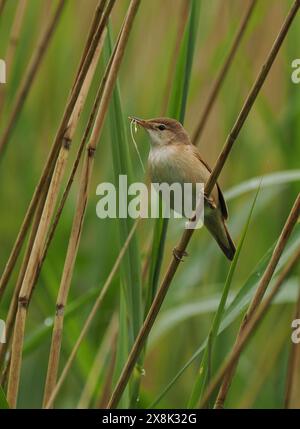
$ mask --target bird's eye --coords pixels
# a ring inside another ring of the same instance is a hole
[[[162,124],[158,126],[158,129],[162,131],[166,129],[166,126]]]

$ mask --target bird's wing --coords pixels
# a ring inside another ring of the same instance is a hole
[[[216,185],[217,186],[219,199],[221,211],[223,216],[225,220],[228,218],[228,211],[226,203],[222,192],[217,182]],[[210,167],[202,158],[197,148],[195,147],[193,147],[193,151],[195,155],[200,162],[205,165],[205,166],[211,174],[212,171]]]

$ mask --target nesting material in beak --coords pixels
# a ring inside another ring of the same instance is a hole
[[[145,173],[145,170],[143,162],[139,151],[138,148],[136,141],[134,137],[133,128],[134,126],[134,132],[137,133],[137,124],[143,126],[142,123],[147,121],[144,121],[134,117],[129,117],[129,118],[131,121],[130,125],[131,137],[135,147],[136,151],[138,155],[139,160],[142,167],[143,172]]]
[[[146,129],[150,129],[151,127],[151,126],[148,121],[135,117],[129,116],[129,118],[132,122],[133,123],[136,125],[138,125]]]

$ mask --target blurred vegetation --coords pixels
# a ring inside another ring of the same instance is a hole
[[[280,172],[279,180],[273,185],[264,187],[263,181],[231,286],[229,297],[232,301],[262,258],[278,237],[299,189],[300,171],[300,87],[291,82],[291,62],[300,55],[300,26],[294,23],[262,90],[221,175],[220,182],[225,192],[249,179]],[[3,269],[53,140],[70,90],[97,0],[75,0],[68,2],[0,165],[0,194],[1,198],[0,231],[0,268]],[[189,256],[179,269],[149,340],[144,366],[139,404],[143,407],[149,406],[207,337],[221,294],[230,265],[205,230],[195,232],[189,248]],[[127,115],[134,115],[146,118],[160,116],[183,0],[143,0],[136,19],[119,75],[120,106],[119,91],[113,97],[114,109],[122,109],[134,182],[145,179],[131,141]],[[96,216],[96,186],[101,182],[114,182],[118,169],[112,160],[118,150],[116,140],[121,134],[111,132],[108,115],[97,151],[90,197],[72,283],[64,332],[61,368],[78,336],[99,287],[106,279],[124,241],[124,232],[119,234],[119,219],[100,220]],[[300,278],[294,276],[289,279],[241,359],[227,402],[228,407],[282,408],[283,404],[291,326]],[[292,2],[266,0],[257,4],[243,40],[202,135],[199,147],[208,164],[213,165]],[[48,325],[54,314],[56,296],[63,267],[78,189],[78,177],[75,182],[41,273],[29,311],[19,402],[19,407],[41,407],[51,335]],[[185,127],[192,135],[217,72],[223,63],[244,11],[244,0],[201,0],[185,116]],[[120,304],[120,283],[129,282],[129,274],[123,273],[115,278],[100,312],[83,344],[56,403],[56,407],[75,407],[111,317]],[[56,3],[48,0],[28,0],[20,41],[8,78],[6,102],[0,122],[0,134],[4,128],[19,84],[38,37]],[[194,361],[157,405],[166,408],[185,407],[191,394],[199,364],[199,358]],[[228,199],[230,230],[237,243],[246,224],[255,193],[255,189]],[[232,347],[245,305],[240,310],[218,337],[214,351],[213,367],[217,368]],[[9,0],[0,19],[0,58],[5,58],[7,42],[18,0]],[[69,163],[71,167],[104,67],[103,60],[99,67],[80,121]],[[155,220],[142,220],[137,232],[141,269],[149,251]],[[182,233],[183,221],[173,220],[169,224],[161,273],[165,271],[173,248]],[[125,0],[118,0],[113,10],[111,22],[112,35],[115,40],[129,3]],[[15,270],[0,310],[0,318],[5,319],[17,274]],[[140,131],[136,138],[145,164],[149,147],[146,136]],[[94,396],[92,406],[98,403],[105,377],[106,362]],[[285,171],[295,170],[292,180],[283,180]],[[293,236],[294,245],[299,244],[300,234],[298,229]],[[112,109],[109,120],[114,121]]]

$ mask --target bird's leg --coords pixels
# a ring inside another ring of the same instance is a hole
[[[204,194],[204,199],[210,207],[210,208],[214,209],[218,208],[217,207],[215,203],[212,198],[211,199],[208,195]]]
[[[188,256],[188,253],[186,251],[182,251],[178,249],[175,247],[173,250],[173,254],[174,258],[181,262],[184,262],[183,257]]]

